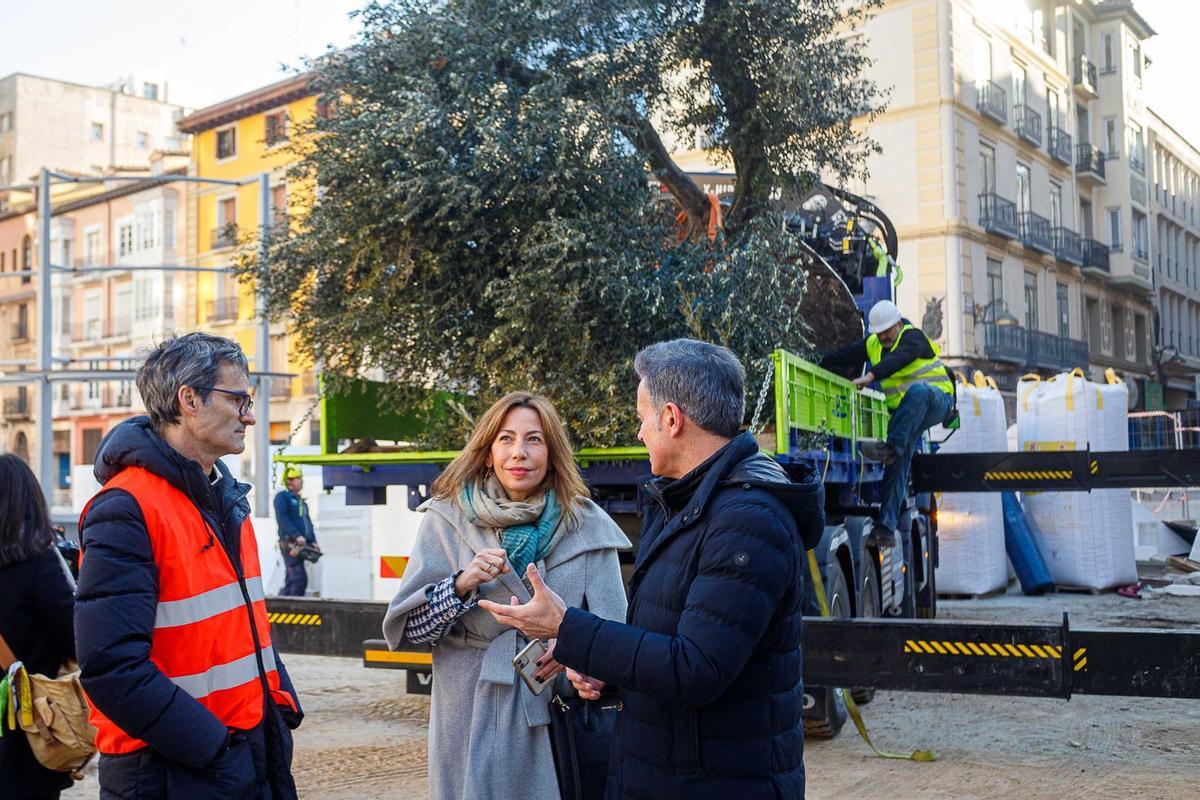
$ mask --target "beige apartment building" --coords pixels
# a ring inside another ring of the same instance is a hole
[[[887,111],[863,126],[883,149],[870,163],[870,179],[848,187],[873,198],[897,225],[904,278],[896,290],[902,310],[934,332],[951,364],[990,373],[1010,396],[1021,376],[1032,371],[1046,375],[1080,366],[1098,380],[1111,366],[1132,386],[1131,404],[1161,403],[1159,367],[1164,351],[1156,334],[1157,304],[1152,235],[1165,206],[1152,198],[1148,146],[1162,125],[1142,101],[1142,80],[1153,80],[1141,44],[1155,33],[1130,3],[1052,0],[888,0],[863,31],[876,58],[871,78],[892,91]],[[1196,312],[1195,275],[1172,284],[1172,317],[1166,334],[1183,336]],[[1182,163],[1196,163],[1196,153],[1180,137],[1156,139]],[[1166,354],[1179,389],[1187,364]],[[1171,224],[1189,228],[1193,244],[1200,229],[1178,216]],[[1173,389],[1165,398],[1179,408],[1187,398]],[[1182,199],[1182,172],[1171,184]]]
[[[114,185],[108,189],[86,189],[56,196],[51,219],[50,258],[53,265],[67,268],[51,276],[52,354],[58,363],[81,369],[134,369],[138,352],[189,321],[183,313],[185,290],[183,273],[137,268],[179,265],[186,261],[187,191],[171,174],[186,174],[186,160],[158,177]],[[144,409],[130,379],[53,383],[53,457],[55,461],[56,505],[70,504],[70,477],[76,466],[91,464],[101,438],[112,426]],[[0,274],[0,313],[6,327],[6,347],[0,347],[0,371],[35,370],[36,338],[40,330],[33,278]],[[36,451],[36,383],[25,386],[7,386],[2,389],[4,414],[0,424],[0,451],[14,452],[33,462]],[[27,206],[0,216],[0,250],[7,250],[6,262],[28,251],[36,260],[37,210]]]
[[[186,111],[181,107],[167,103],[166,82],[126,79],[107,87],[84,85],[17,73],[0,79],[0,186],[30,182],[42,168],[89,175],[118,170],[145,170],[152,152],[185,149],[187,137],[179,132],[174,124]],[[8,199],[0,192],[0,202]]]

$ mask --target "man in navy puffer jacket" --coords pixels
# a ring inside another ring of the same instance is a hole
[[[604,683],[618,686],[622,697],[608,787],[609,798],[686,798],[690,800],[804,798],[801,629],[804,598],[805,544],[814,545],[824,525],[822,487],[814,475],[799,483],[789,482],[780,465],[762,454],[750,433],[738,433],[744,412],[744,371],[735,356],[723,347],[684,339],[652,345],[637,355],[639,436],[648,448],[654,479],[644,486],[643,523],[626,624],[603,620],[579,608],[566,609],[531,567],[528,575],[538,592],[525,606],[480,605],[530,637],[558,638],[553,654],[584,697],[595,697]]]

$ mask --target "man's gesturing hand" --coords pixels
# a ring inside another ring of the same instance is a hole
[[[546,640],[557,637],[559,627],[565,614],[566,606],[562,599],[545,584],[535,565],[530,564],[525,573],[534,590],[531,601],[522,605],[517,603],[517,598],[512,598],[513,604],[507,606],[486,600],[479,601],[479,607],[489,612],[501,624],[515,628],[528,638],[536,638]]]

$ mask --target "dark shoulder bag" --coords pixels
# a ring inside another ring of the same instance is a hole
[[[606,689],[598,700],[581,699],[565,679],[559,683],[567,687],[566,691],[556,690],[551,702],[550,738],[562,800],[602,800],[605,792],[617,715],[623,705],[615,689]]]
[[[589,701],[581,698],[562,673],[556,681],[550,707],[551,712],[550,737],[560,792],[562,800],[604,800],[618,711],[623,707],[616,687],[605,687],[598,699]],[[585,596],[582,608],[587,611],[588,605]]]

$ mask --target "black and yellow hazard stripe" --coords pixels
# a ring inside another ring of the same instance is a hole
[[[907,654],[934,655],[951,655],[977,657],[1027,658],[1062,660],[1062,647],[1046,644],[1036,644],[932,640],[906,640],[903,652]],[[1085,671],[1087,666],[1086,648],[1077,648],[1074,653],[1074,672]]]
[[[287,613],[272,612],[268,614],[268,619],[271,624],[282,625],[297,625],[320,626],[323,622],[320,614]]]
[[[989,481],[1041,480],[1071,480],[1074,474],[1072,470],[994,470],[984,472],[984,480]]]

